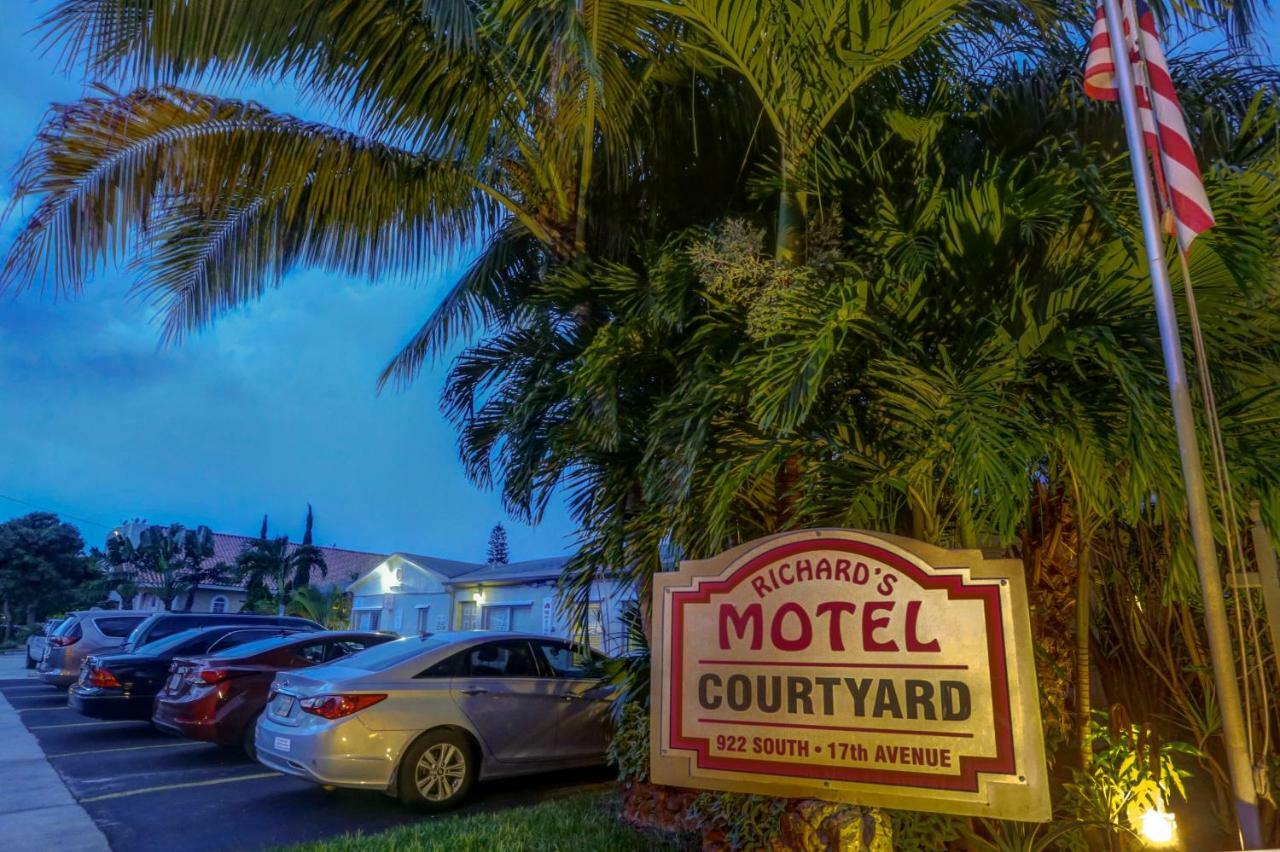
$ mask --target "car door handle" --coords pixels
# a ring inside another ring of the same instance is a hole
[[[564,701],[568,702],[585,700],[585,696],[574,694],[566,694],[562,697]]]
[[[465,688],[460,690],[461,694],[472,696],[484,694],[488,694],[488,690],[476,687],[474,688]]]

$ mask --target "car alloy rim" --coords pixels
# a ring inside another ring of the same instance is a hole
[[[421,756],[415,769],[415,783],[420,794],[429,801],[444,801],[455,795],[462,785],[465,775],[465,758],[460,749],[450,743],[438,743],[429,747]]]

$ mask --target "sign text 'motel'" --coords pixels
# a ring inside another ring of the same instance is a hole
[[[950,551],[900,537],[841,530],[809,530],[754,541],[707,561],[681,563],[680,571],[655,577],[651,774],[654,782],[691,787],[828,799],[887,807],[1028,820],[1048,820],[1050,811],[1022,564],[1014,560],[986,560],[976,551]]]

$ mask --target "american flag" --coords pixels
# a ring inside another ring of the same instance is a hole
[[[1151,156],[1158,196],[1169,232],[1176,235],[1181,249],[1185,254],[1196,236],[1213,225],[1214,221],[1181,109],[1157,32],[1153,12],[1143,0],[1121,0],[1127,55],[1132,70],[1146,146]],[[1084,76],[1084,92],[1093,99],[1118,100],[1118,85],[1103,5],[1099,1]],[[1135,30],[1140,34],[1140,40],[1134,36]]]

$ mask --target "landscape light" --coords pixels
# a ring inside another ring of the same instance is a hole
[[[1176,832],[1176,820],[1174,814],[1158,808],[1149,808],[1142,814],[1140,827],[1141,835],[1149,845],[1165,845],[1173,842]]]

